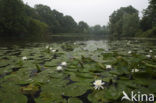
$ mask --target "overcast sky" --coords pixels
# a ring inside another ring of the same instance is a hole
[[[146,8],[147,8],[148,4],[148,0],[23,0],[26,4],[26,2],[31,6],[33,7],[36,4],[43,4],[47,5],[51,7],[51,9],[55,9],[61,12],[65,15],[69,15],[73,17],[74,18],[76,22],[83,21],[87,22],[90,26],[97,25],[95,24],[105,25],[107,24],[109,20],[109,16],[111,15],[113,11],[119,9],[120,7],[124,7],[130,5],[131,5],[140,11],[140,17],[141,15],[141,11]]]

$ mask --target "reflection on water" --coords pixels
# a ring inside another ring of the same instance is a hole
[[[149,46],[152,45],[156,45],[156,40],[154,39],[132,39],[128,38],[130,39],[120,40],[111,40],[107,38],[109,37],[105,37],[99,36],[101,37],[95,36],[89,36],[85,37],[84,35],[84,37],[80,36],[81,37],[75,36],[77,37],[73,36],[52,36],[48,38],[49,39],[42,41],[44,40],[35,41],[29,40],[31,41],[15,40],[1,40],[0,38],[0,47],[10,47],[15,46],[13,47],[17,46],[26,47],[33,46],[31,47],[38,46],[41,44],[49,44],[54,43],[71,42],[76,42],[78,41],[82,43],[82,42],[88,45],[83,49],[95,50],[93,49],[98,48],[102,48],[106,50],[108,50],[108,49],[110,42],[113,43],[114,43],[114,45],[121,43],[122,44],[117,46],[121,47],[119,46],[123,47],[124,43],[128,43],[141,44],[148,44]]]
[[[77,36],[53,36],[48,40],[51,42],[59,42],[72,41],[82,41],[95,40],[104,40],[108,38],[107,36],[107,38],[102,36],[83,36],[85,37],[79,36],[81,37]]]
[[[99,49],[103,49],[107,51],[108,51],[108,41],[106,40],[101,41],[103,40],[96,41],[94,40],[90,40],[85,42],[86,46],[83,48],[90,51],[93,51]]]
[[[138,52],[143,54],[146,51],[150,49],[155,49],[156,47],[156,40],[143,39],[137,40],[139,39],[119,40],[112,40],[106,39],[102,37],[101,38],[97,37],[93,38],[94,37],[67,37],[55,36],[48,39],[50,40],[44,41],[31,42],[21,41],[0,41],[0,50],[8,50],[8,52],[12,52],[10,51],[13,50],[20,51],[19,48],[32,48],[45,46],[50,44],[51,45],[55,45],[65,43],[69,43],[67,44],[71,45],[75,44],[73,43],[80,44],[78,48],[77,46],[74,50],[74,52],[79,52],[79,55],[81,55],[82,50],[95,51],[93,50],[101,49],[105,51],[103,52],[108,52],[115,51],[119,52],[124,53],[128,51],[133,51]],[[71,57],[70,51],[68,55],[68,57]],[[56,48],[60,46],[58,45],[58,46]],[[18,54],[17,52],[16,54]]]

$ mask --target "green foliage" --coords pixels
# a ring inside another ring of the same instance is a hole
[[[48,25],[42,22],[41,22],[38,20],[30,18],[28,22],[28,27],[27,27],[29,35],[30,33],[31,35],[30,34],[29,37],[34,38],[43,38],[47,35],[45,34],[47,31]]]
[[[77,98],[70,98],[69,100],[68,98],[68,103],[84,103],[82,101]]]
[[[26,20],[26,16],[25,18],[26,14],[24,12],[24,5],[22,1],[20,0],[0,0],[0,19],[1,17],[0,22],[0,35],[5,36],[20,36],[22,32],[23,33],[27,32],[26,31],[25,26]]]
[[[122,32],[122,36],[127,36],[134,37],[136,32],[137,32],[137,31],[139,27],[139,19],[138,14],[135,14],[135,13],[131,15],[129,14],[125,14],[123,17],[123,23]]]
[[[25,44],[29,47],[22,47],[18,46],[10,48],[0,48],[0,61],[0,103],[27,103],[30,99],[35,101],[35,103],[86,103],[88,100],[92,103],[121,103],[122,92],[123,90],[129,95],[130,91],[145,93],[151,93],[156,94],[156,86],[155,82],[156,74],[156,47],[150,40],[150,43],[140,40],[134,41],[121,40],[119,41],[115,41],[103,42],[99,41],[83,42],[72,42],[56,43],[48,44],[49,48],[57,50],[56,52],[47,51],[48,48],[45,47],[45,43],[31,43]],[[105,89],[95,90],[93,82],[100,79],[106,84],[102,85]],[[67,62],[67,66],[62,66],[63,70],[58,72],[56,68],[64,61]],[[87,48],[85,50],[82,48],[88,47],[91,43],[93,49]],[[100,45],[105,45],[108,43],[110,46],[106,48]],[[110,65],[113,67],[110,69],[106,68],[106,65]],[[28,59],[26,60],[21,60],[25,55]],[[151,55],[151,58],[146,57],[147,53]],[[133,69],[138,69],[138,72],[132,72]],[[130,55],[128,52],[130,49],[132,52]],[[154,52],[149,52],[150,49]],[[14,54],[19,53],[18,56]],[[130,44],[126,43],[130,42]],[[124,102],[127,103],[127,101]]]
[[[143,18],[141,19],[140,23],[140,27],[143,32],[142,34],[139,33],[137,34],[143,37],[156,37],[155,29],[156,25],[156,1],[154,0],[149,0],[149,4],[148,8],[144,10]]]
[[[109,31],[108,28],[109,30],[108,26],[103,26],[101,27],[100,25],[96,25],[94,26],[89,28],[89,33],[99,35],[106,35],[110,32]]]
[[[35,5],[35,9],[37,13],[39,16],[39,20],[41,20],[41,21],[46,23],[47,25],[48,23],[49,28],[50,29],[48,29],[50,33],[71,33],[75,32],[77,28],[77,24],[71,16],[65,16],[61,13],[55,10],[51,10],[50,7],[44,5],[38,4],[40,5]]]
[[[26,5],[25,6],[21,0],[1,0],[0,3],[0,12],[1,10],[0,17],[1,17],[0,22],[0,36],[6,37],[8,38],[12,37],[17,38],[40,38],[44,36],[42,35],[45,35],[47,27],[47,25],[46,24],[39,21],[40,20],[33,19],[38,16],[36,16],[33,9]]]
[[[140,24],[142,30],[145,31],[149,29],[152,29],[155,25],[156,27],[156,1],[154,0],[149,0],[149,4],[148,8],[144,10],[144,14]]]
[[[129,7],[123,7],[118,10],[113,12],[114,13],[110,16],[110,20],[109,24],[110,32],[112,36],[113,37],[117,37],[117,38],[126,36],[129,37],[134,36],[136,32],[137,31],[139,26],[139,22],[138,11],[134,8],[131,6],[127,6]]]
[[[0,23],[0,36],[3,37],[1,36],[8,38],[12,37],[17,38],[23,38],[28,39],[32,38],[34,39],[43,38],[47,36],[47,34],[60,33],[74,33],[78,31],[79,31],[78,28],[77,24],[71,16],[65,16],[61,13],[55,10],[51,10],[50,7],[43,5],[40,4],[35,6],[35,8],[31,8],[30,6],[26,5],[21,1],[23,0],[0,0]]]
[[[135,36],[148,37],[156,37],[156,27],[152,27],[154,28],[148,30],[144,32],[139,32],[141,33],[137,32],[139,33]]]
[[[82,21],[81,20],[78,24],[78,32],[83,33],[88,33],[89,26],[88,25],[88,24]]]
[[[77,32],[76,31],[78,27],[77,24],[71,16],[64,16],[64,20],[62,29],[64,30],[61,32],[68,33],[70,32],[71,33]]]

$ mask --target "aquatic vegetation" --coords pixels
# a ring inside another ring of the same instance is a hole
[[[50,47],[49,49],[52,50],[54,49]]]
[[[128,54],[131,54],[132,52],[133,51],[128,51]]]
[[[63,70],[63,67],[61,66],[57,66],[57,70],[59,71]]]
[[[57,51],[53,49],[51,51],[54,53]]]
[[[110,65],[106,65],[106,69],[112,69],[112,66]]]
[[[132,72],[139,72],[139,70],[137,69],[132,69]]]
[[[62,62],[61,65],[63,66],[67,66],[67,63],[66,62]]]
[[[25,56],[21,58],[24,60],[27,60],[27,57]]]
[[[12,47],[12,49],[4,47],[0,47],[0,103],[12,103],[13,101],[16,103],[106,103],[111,102],[120,103],[121,101],[122,93],[123,89],[126,93],[130,93],[130,91],[145,93],[151,93],[156,94],[156,60],[155,56],[156,46],[154,45],[145,44],[145,42],[139,42],[131,41],[129,46],[127,46],[127,41],[90,41],[84,42],[80,41],[75,44],[72,42],[56,43],[52,43],[46,48],[44,43],[30,44],[23,48],[16,46],[16,48]],[[127,49],[133,51],[131,55],[127,53]],[[56,50],[55,53],[51,52],[50,47],[52,47],[52,50]],[[20,58],[26,57],[28,58],[24,60]],[[150,50],[154,51],[151,53],[148,51]],[[145,55],[150,55],[150,57]]]
[[[151,58],[151,55],[146,55],[146,57]]]
[[[102,82],[102,80],[95,80],[95,82],[93,84],[96,86],[94,88],[98,90],[103,89],[104,89],[103,85],[106,83]]]
[[[148,51],[151,53],[154,51],[150,50]]]
[[[49,47],[49,45],[48,45],[44,48],[48,49]]]

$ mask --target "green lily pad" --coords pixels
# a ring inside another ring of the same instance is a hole
[[[0,102],[3,103],[27,103],[27,99],[26,96],[23,95],[20,91],[20,87],[12,83],[8,83],[6,84],[7,83],[1,85],[2,87],[0,89]]]
[[[69,98],[68,101],[68,103],[83,103],[80,99],[76,98]]]
[[[84,95],[82,94],[86,93],[87,90],[91,88],[90,87],[86,85],[78,83],[73,83],[75,84],[71,84],[65,87],[64,90],[64,96],[76,97],[79,96]]]

